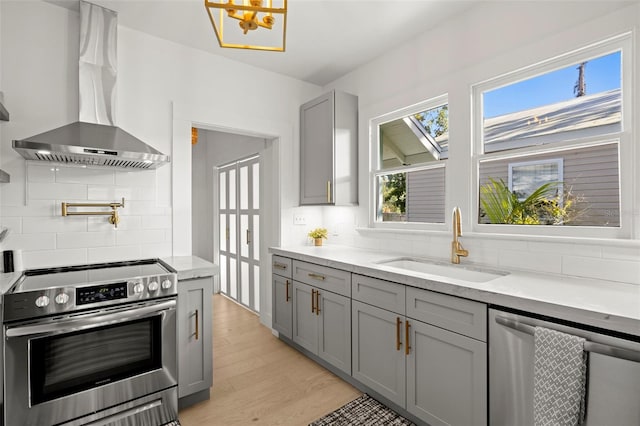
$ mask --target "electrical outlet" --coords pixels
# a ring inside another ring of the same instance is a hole
[[[304,215],[298,214],[294,214],[293,221],[294,225],[306,225],[306,218]]]

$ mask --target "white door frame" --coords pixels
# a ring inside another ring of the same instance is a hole
[[[172,256],[188,256],[192,255],[191,190],[191,127],[266,138],[269,142],[261,155],[261,168],[264,172],[260,183],[262,204],[263,209],[260,218],[260,259],[268,259],[268,247],[281,245],[281,229],[283,221],[290,221],[282,215],[282,194],[295,194],[298,188],[291,188],[294,177],[293,167],[282,168],[282,164],[294,164],[294,129],[292,124],[275,120],[264,120],[254,117],[248,121],[246,115],[233,113],[224,109],[224,105],[217,105],[214,101],[211,106],[201,107],[173,102],[173,130],[171,168],[159,168],[158,173],[171,173],[172,191]],[[260,270],[260,320],[266,327],[271,327],[271,267],[270,262],[263,261]],[[296,200],[287,200],[287,205],[294,207]]]

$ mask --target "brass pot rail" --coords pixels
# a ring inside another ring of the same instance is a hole
[[[61,206],[62,216],[83,215],[109,215],[109,223],[114,225],[116,229],[120,220],[118,213],[117,208],[124,208],[125,204],[125,200],[123,197],[121,203],[70,203],[62,202]],[[67,211],[71,207],[96,207],[111,208],[111,211]]]

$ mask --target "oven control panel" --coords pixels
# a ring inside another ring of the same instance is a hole
[[[119,282],[121,283],[116,283],[87,287],[83,287],[76,289],[76,305],[82,305],[127,298],[127,282]]]
[[[3,321],[11,321],[29,319],[51,315],[68,313],[79,310],[96,309],[112,305],[137,302],[162,297],[168,297],[177,295],[177,274],[173,273],[161,274],[131,278],[126,281],[121,281],[78,286],[64,286],[13,293],[5,293],[4,298],[2,317]]]

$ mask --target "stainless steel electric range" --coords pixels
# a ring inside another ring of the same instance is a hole
[[[158,259],[83,265],[26,271],[3,297],[2,312],[4,397],[3,425],[64,426],[92,425],[151,426],[163,425],[177,419],[176,298],[176,271]]]

